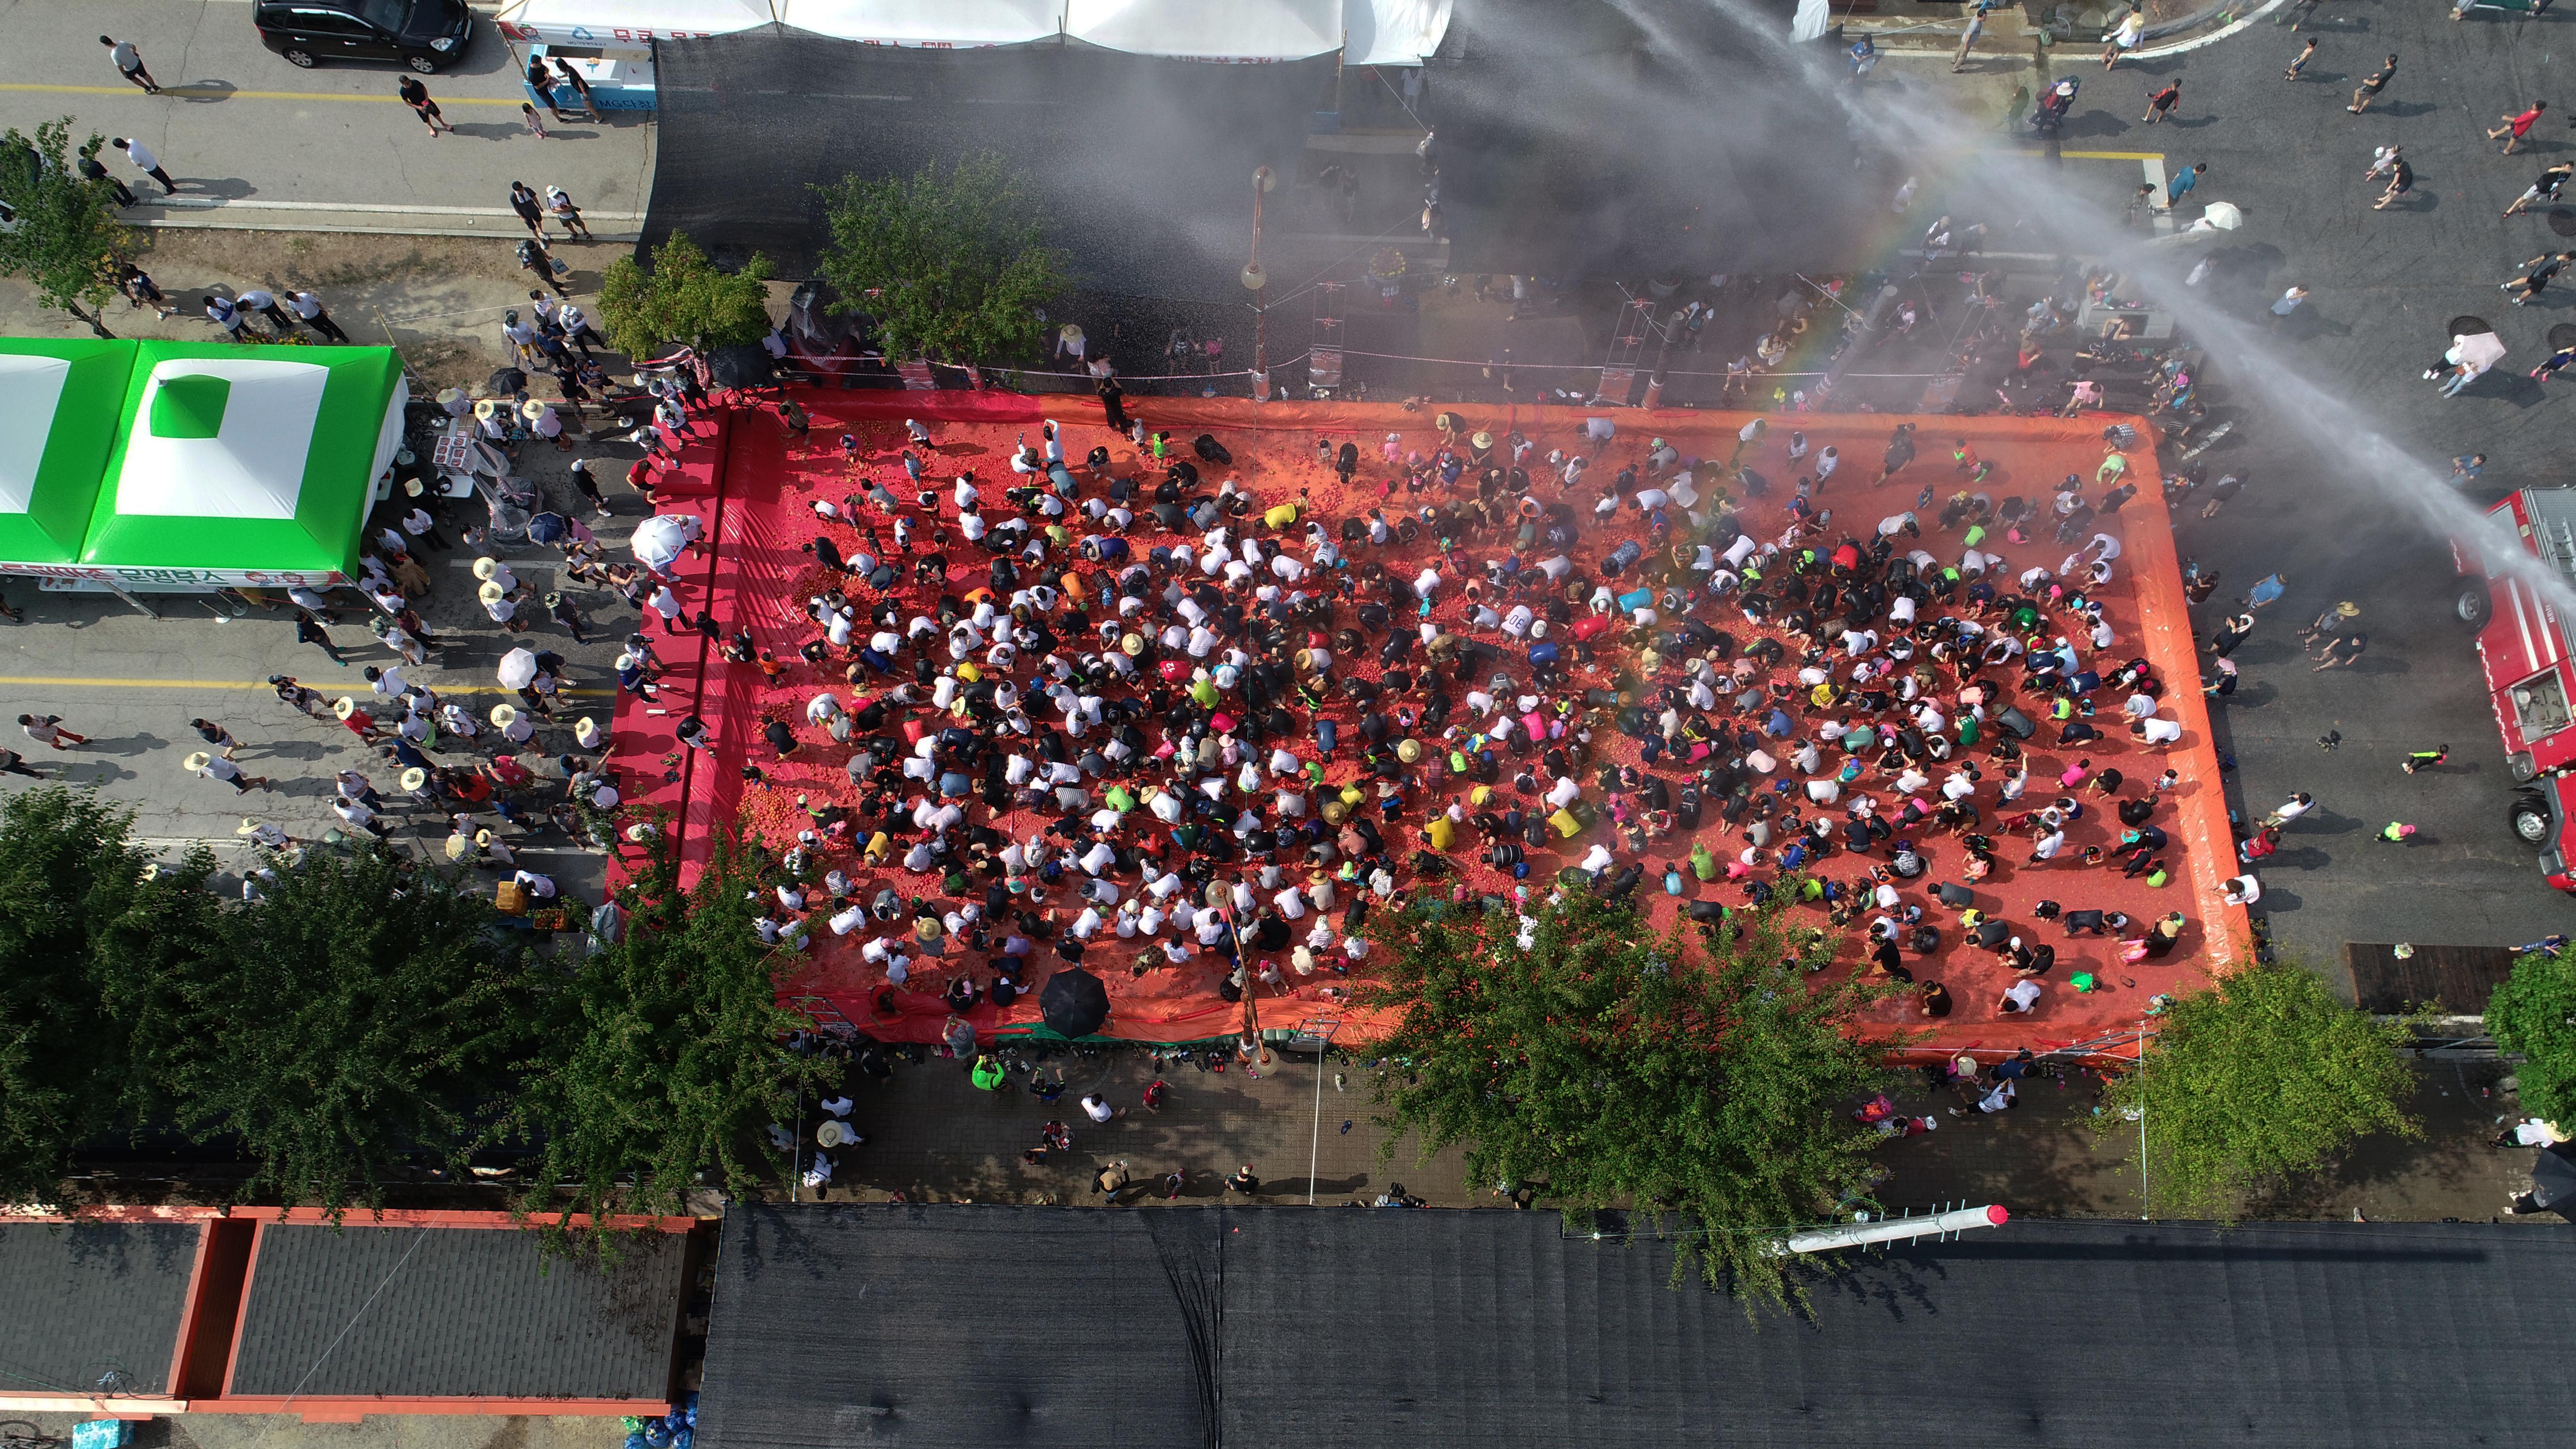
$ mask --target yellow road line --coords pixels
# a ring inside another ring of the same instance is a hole
[[[0,685],[67,688],[124,688],[234,690],[268,690],[272,687],[265,682],[194,680],[141,680],[121,678],[83,677],[0,676]],[[497,694],[516,695],[518,691],[495,685],[430,685],[434,692],[442,694]],[[615,690],[592,688],[566,688],[558,691],[560,695],[597,698],[613,697]],[[327,682],[327,677],[316,675],[314,679]]]
[[[192,99],[235,99],[402,104],[399,95],[377,95],[237,90],[196,87],[165,87],[161,95]],[[0,92],[34,92],[38,93],[142,96],[141,92],[130,86],[117,87],[35,83],[0,83]],[[482,105],[512,107],[522,104],[521,100],[500,98],[442,97],[436,102],[442,107],[453,105]]]

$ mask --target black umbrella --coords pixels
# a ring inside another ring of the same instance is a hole
[[[2555,1143],[2538,1151],[2531,1169],[2534,1204],[2576,1221],[2576,1143]]]
[[[1045,1026],[1066,1038],[1081,1038],[1097,1033],[1108,1017],[1110,1008],[1104,984],[1098,976],[1076,967],[1056,970],[1041,989],[1040,1000]]]

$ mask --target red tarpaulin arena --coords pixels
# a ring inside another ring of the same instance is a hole
[[[711,557],[688,556],[674,565],[689,609],[706,608],[727,634],[743,628],[787,667],[773,684],[755,664],[727,663],[713,644],[693,634],[666,640],[660,699],[650,705],[622,694],[615,723],[615,757],[629,773],[631,803],[676,814],[686,861],[703,862],[712,830],[736,820],[779,849],[812,823],[800,804],[858,806],[861,794],[843,768],[854,750],[808,722],[807,703],[828,690],[853,710],[910,673],[847,684],[840,650],[817,672],[798,653],[820,634],[807,602],[840,576],[820,569],[804,548],[819,534],[831,537],[845,557],[876,553],[905,572],[892,592],[904,618],[934,613],[941,587],[912,581],[911,558],[896,551],[890,514],[863,507],[858,524],[818,517],[817,501],[834,504],[883,483],[915,527],[914,555],[936,545],[923,536],[943,527],[952,568],[945,592],[959,595],[982,584],[987,555],[959,538],[951,485],[959,471],[975,472],[987,519],[1009,517],[1004,489],[1031,480],[1015,477],[1008,466],[1021,440],[1036,443],[1042,419],[1061,422],[1065,457],[1077,469],[1094,446],[1107,447],[1116,473],[1139,478],[1138,517],[1128,536],[1138,558],[1158,543],[1197,542],[1197,533],[1164,534],[1144,507],[1163,469],[1126,437],[1104,426],[1100,406],[1085,399],[988,393],[850,392],[795,389],[788,394],[812,416],[810,435],[791,440],[773,408],[739,411],[695,424],[699,437],[659,491],[661,512],[697,514],[713,547]],[[2004,805],[1990,781],[1972,797],[1986,814],[1980,830],[1995,839],[1993,871],[1973,884],[1976,906],[2032,942],[2052,944],[2059,954],[2035,1009],[2027,1015],[2002,1013],[1997,1006],[2013,975],[2002,957],[1962,943],[1957,910],[1930,897],[1934,883],[1961,880],[1967,853],[1957,836],[1920,827],[1897,834],[1917,844],[1929,867],[1917,880],[1895,882],[1942,932],[1937,950],[1905,961],[1917,981],[1944,981],[1957,1007],[1937,1023],[1910,1012],[1910,997],[1875,1009],[1887,1029],[1928,1029],[1923,1050],[1996,1052],[2026,1046],[2127,1053],[2156,993],[2194,989],[2241,951],[2247,925],[2242,910],[2224,903],[2220,883],[2234,872],[2234,856],[2169,527],[2157,486],[2151,431],[2131,418],[2142,439],[2126,451],[2140,493],[2122,510],[2096,521],[2123,543],[2112,580],[2088,595],[2103,604],[2114,642],[2096,656],[2064,611],[2052,613],[2038,640],[2065,633],[2085,655],[2083,668],[2109,673],[2122,662],[2142,655],[2165,682],[2159,713],[2182,726],[2180,742],[2158,750],[2130,740],[2116,690],[2102,690],[2102,738],[2064,748],[2037,692],[2024,689],[2018,700],[2040,724],[2028,747],[2029,786],[2020,803]],[[1737,499],[1748,535],[1774,541],[1789,523],[1786,504],[1799,471],[1787,461],[1789,434],[1802,429],[1814,455],[1833,445],[1848,460],[1816,500],[1831,522],[1810,544],[1829,551],[1847,534],[1866,544],[1882,518],[1909,510],[1928,485],[1937,501],[1922,513],[1922,537],[1897,540],[1899,555],[1920,548],[1945,565],[1957,565],[1967,546],[1960,531],[1936,527],[1939,502],[1970,486],[1971,472],[1953,467],[1953,441],[1963,438],[1989,470],[1975,488],[1998,500],[2021,495],[2046,508],[2053,488],[2072,473],[2097,502],[2107,484],[2094,481],[2105,459],[2104,426],[2121,419],[1902,418],[1869,414],[1769,415],[1767,435],[1745,450],[1742,461],[1772,482],[1764,499]],[[1337,541],[1341,520],[1381,507],[1392,517],[1446,497],[1384,490],[1403,470],[1384,462],[1390,434],[1397,453],[1432,457],[1443,444],[1436,410],[1377,405],[1142,399],[1132,409],[1149,428],[1170,433],[1174,457],[1188,457],[1191,439],[1210,432],[1231,452],[1231,465],[1200,464],[1204,494],[1232,477],[1257,503],[1235,530],[1279,539],[1282,548],[1304,558],[1304,522],[1318,520]],[[1646,525],[1633,505],[1596,524],[1591,512],[1600,487],[1630,464],[1646,472],[1652,441],[1663,439],[1685,459],[1708,459],[1696,472],[1705,508],[1751,414],[1460,405],[1453,409],[1458,452],[1468,453],[1472,434],[1488,432],[1499,455],[1515,431],[1529,440],[1533,499],[1567,502],[1582,520],[1580,540],[1569,549],[1579,574],[1597,574],[1599,559],[1621,540],[1645,535]],[[865,942],[890,935],[911,941],[910,921],[866,922],[846,936],[824,926],[836,906],[810,911],[810,965],[782,987],[782,994],[884,1039],[935,1042],[949,1012],[941,991],[961,971],[984,984],[992,976],[986,953],[951,940],[942,956],[917,956],[904,986],[890,989],[884,969],[861,957]],[[1150,1042],[1200,1041],[1241,1031],[1246,1012],[1218,995],[1225,963],[1207,951],[1182,966],[1131,973],[1138,949],[1154,943],[1102,933],[1083,962],[1107,983],[1111,1009],[1103,1035]],[[2120,830],[2107,797],[2086,786],[2074,791],[2087,807],[2066,829],[2065,851],[2046,864],[2030,864],[2031,836],[1998,833],[2000,816],[2043,806],[2063,793],[2058,776],[2080,758],[2125,776],[2118,797],[2140,797],[2167,767],[2180,772],[2181,785],[2158,801],[2152,823],[2168,833],[2169,882],[2158,889],[2111,866],[2086,867],[2077,860],[2084,846],[2113,846]],[[1701,883],[1685,867],[1683,898],[1662,890],[1663,862],[1682,860],[1703,840],[1722,862],[1735,859],[1747,846],[1711,809],[1699,829],[1651,842],[1642,858],[1625,849],[1610,819],[1532,855],[1526,886],[1534,896],[1599,843],[1646,867],[1641,889],[1659,924],[1694,898],[1742,905],[1743,885],[1723,878]],[[1435,563],[1446,575],[1430,621],[1448,631],[1501,645],[1502,666],[1517,666],[1518,688],[1528,689],[1527,642],[1468,630],[1461,587],[1509,552],[1510,537],[1462,542],[1444,563],[1427,529],[1415,543],[1376,549],[1363,542],[1345,546],[1353,569],[1373,560],[1404,577]],[[1348,1008],[1345,995],[1366,964],[1352,976],[1283,974],[1282,988],[1254,985],[1254,1004],[1265,1029],[1327,1016],[1341,1019],[1340,1041],[1366,1038],[1369,1022]],[[2074,936],[2031,909],[2046,898],[2070,910],[2120,910],[2135,919],[2130,934],[2174,910],[2190,917],[2179,949],[2160,959],[2125,960],[2119,936]],[[819,864],[847,872],[860,903],[889,885],[908,903],[916,896],[941,904],[941,876],[903,870],[901,844],[883,866],[866,865],[853,842],[844,839]],[[969,1015],[981,1033],[1038,1027],[1038,994],[1057,961],[1043,941],[1019,979],[1024,995],[1002,1012],[982,1000]],[[2042,526],[2026,544],[2008,541],[2000,528],[1980,546],[2005,560],[1992,574],[2007,594],[2025,569],[2059,570],[2071,549],[2050,539]],[[1422,822],[1470,785],[1440,769],[1430,788],[1384,830],[1389,855],[1402,860],[1421,847]],[[1322,712],[1339,723],[1341,747],[1324,769],[1324,790],[1362,777],[1355,712],[1336,690]],[[1638,763],[1639,741],[1605,727],[1594,732],[1592,761],[1573,771],[1594,804],[1604,804],[1592,780],[1603,762]],[[1462,828],[1447,855],[1474,889],[1508,894],[1514,882],[1481,861],[1476,832]],[[1807,807],[1837,820],[1863,795],[1892,817],[1903,802],[1893,777],[1873,769],[1854,782],[1839,803]],[[1569,667],[1556,697],[1609,686],[1617,669],[1634,665],[1633,649],[1604,648],[1594,665]],[[1919,456],[1886,486],[1873,489],[1891,429],[1903,420],[1918,423]],[[1885,845],[1865,856],[1839,851],[1808,869],[1819,878],[1860,882],[1889,855]],[[922,420],[933,433],[924,482],[913,483],[900,465],[907,417]],[[1735,634],[1744,647],[1763,635],[1730,600],[1703,601],[1691,613]],[[1022,804],[991,824],[1017,840],[1027,840],[1065,812]],[[1349,488],[1317,460],[1317,440],[1357,443],[1362,465]],[[1832,972],[1867,969],[1866,909],[1851,926]],[[1591,459],[1580,487],[1564,492],[1546,459],[1557,450]],[[1382,672],[1374,646],[1337,657],[1332,674],[1374,678]],[[708,725],[712,750],[680,749],[673,736],[676,723],[693,712]],[[1311,762],[1317,747],[1302,707],[1296,737],[1266,741],[1254,755],[1281,745]],[[1304,518],[1284,531],[1258,527],[1265,509],[1304,498]],[[1785,701],[1801,735],[1840,710],[1807,710],[1803,688]],[[894,731],[905,718],[946,724],[926,701],[889,710],[884,728]],[[772,720],[786,723],[799,748],[782,760],[762,732]],[[1118,833],[1131,843],[1165,827],[1140,809]],[[1776,777],[1789,803],[1808,806],[1794,770],[1783,760]],[[1667,754],[1653,770],[1676,787],[1694,768]],[[1586,419],[1610,418],[1616,435],[1604,443],[1586,436]],[[1462,738],[1484,727],[1470,712],[1459,709],[1449,724]],[[2000,777],[1986,757],[1988,742],[1960,750],[1953,764],[1973,760]],[[1050,902],[1067,922],[1083,908],[1059,888]],[[863,637],[875,595],[853,583]],[[1800,664],[1794,641],[1781,667],[1755,676],[1789,678]],[[926,517],[914,500],[922,488],[937,491],[936,518]],[[1422,766],[1435,769],[1448,745],[1433,735]],[[1817,637],[1846,675],[1850,663],[1822,629]],[[1098,649],[1099,639],[1066,637],[1066,651]],[[1065,520],[1077,537],[1095,532],[1078,514]],[[856,436],[857,461],[844,460],[843,433]],[[766,787],[743,778],[746,763],[762,770]],[[982,824],[987,812],[970,798],[968,820]],[[2079,992],[2069,982],[2089,972],[2095,989]],[[1842,754],[1827,743],[1827,777]],[[1776,848],[1755,875],[1773,876]],[[1025,683],[1034,659],[1022,659],[1015,674]],[[870,547],[868,525],[879,525],[882,546]],[[1507,764],[1500,793],[1510,795],[1513,764]],[[1796,738],[1765,743],[1785,755]],[[1441,892],[1456,888],[1455,879],[1424,884]],[[1958,679],[1945,671],[1940,688],[1955,691]],[[1916,797],[1937,806],[1939,795],[1919,788]],[[1075,562],[1072,568],[1097,575],[1100,566]],[[1526,555],[1531,563],[1556,551],[1542,548]],[[1658,681],[1681,678],[1668,663]],[[1045,703],[1030,690],[1032,715]],[[1050,566],[1067,566],[1060,550]],[[1927,618],[1945,612],[1927,603]]]

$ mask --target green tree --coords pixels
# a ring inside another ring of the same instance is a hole
[[[0,807],[0,1201],[17,1204],[52,1200],[78,1146],[147,1111],[152,1097],[149,1075],[134,1069],[132,1031],[112,999],[111,979],[152,953],[167,930],[181,941],[196,902],[212,903],[180,876],[146,880],[149,855],[130,837],[131,814],[108,806],[94,794],[50,786],[12,795]]]
[[[1785,1236],[1868,1187],[1875,1134],[1855,1127],[1844,1112],[1886,1079],[1881,1045],[1858,1040],[1859,1012],[1886,989],[1812,977],[1832,946],[1815,930],[1784,928],[1773,912],[1739,912],[1728,925],[1649,934],[1641,906],[1581,893],[1537,912],[1527,949],[1517,944],[1513,914],[1421,909],[1383,916],[1371,934],[1383,957],[1376,982],[1359,990],[1362,1005],[1400,1014],[1378,1050],[1391,1064],[1374,1085],[1383,1128],[1416,1136],[1423,1156],[1462,1145],[1472,1181],[1528,1184],[1577,1213],[1622,1206],[1684,1219],[1676,1278],[1696,1265],[1709,1283],[1756,1302],[1804,1305],[1795,1259],[1783,1255]]]
[[[514,1065],[528,1054],[547,1004],[530,951],[497,928],[492,904],[373,847],[352,853],[314,847],[293,864],[278,859],[258,901],[214,915],[205,948],[177,954],[120,997],[138,1038],[152,1043],[144,1063],[180,1124],[202,1139],[237,1140],[259,1169],[243,1191],[340,1210],[354,1202],[377,1204],[396,1169],[419,1162],[461,1173],[467,1154],[499,1138],[515,1084]]]
[[[699,350],[757,342],[772,329],[765,283],[772,273],[769,261],[757,252],[740,271],[724,272],[683,233],[676,233],[654,250],[649,272],[628,255],[612,262],[603,275],[599,299],[600,315],[610,344],[634,358],[646,358],[668,343],[681,342]]]
[[[702,1184],[746,1196],[780,1166],[762,1134],[773,1121],[793,1121],[799,1094],[832,1081],[827,1064],[786,1050],[785,1036],[808,1022],[777,1003],[777,974],[798,964],[796,954],[763,944],[755,928],[756,848],[720,838],[692,891],[682,892],[667,833],[656,836],[617,900],[627,914],[616,940],[593,952],[577,969],[540,1058],[527,1064],[517,1126],[543,1143],[525,1211],[593,1214],[595,1221],[612,1213],[679,1213],[691,1188]]]
[[[2150,1211],[2162,1216],[2232,1219],[2254,1195],[2297,1173],[2313,1170],[2363,1136],[2377,1131],[2412,1136],[2420,1130],[2401,1105],[2412,1079],[2398,1052],[2409,1029],[2340,1005],[2314,973],[2293,962],[2248,965],[2170,1004],[2138,1067],[2110,1082],[2095,1128],[2105,1135],[2133,1131],[2143,1113]]]
[[[822,187],[831,239],[818,261],[818,270],[840,292],[839,310],[871,314],[887,355],[957,363],[1001,360],[1033,351],[1043,332],[1039,309],[1066,289],[1065,253],[1045,245],[1042,209],[1022,177],[997,154],[986,153],[958,162],[945,175],[932,163],[910,178],[845,176],[838,184]]]
[[[43,306],[64,309],[103,338],[112,337],[97,311],[117,293],[125,266],[141,254],[141,233],[120,219],[109,182],[80,177],[69,154],[69,118],[40,124],[32,140],[13,127],[0,136],[0,276],[15,276],[30,284]],[[93,132],[81,154],[94,155],[105,139]]]
[[[2576,1128],[2576,947],[2564,947],[2557,951],[2527,954],[2516,961],[2510,978],[2494,990],[2485,1013],[2486,1026],[2502,1050],[2525,1058],[2517,1071],[2521,1102],[2533,1114],[2552,1122]]]

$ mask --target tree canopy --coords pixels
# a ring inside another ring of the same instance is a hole
[[[1040,309],[1066,288],[1065,253],[1044,244],[1043,211],[1022,176],[997,154],[985,153],[958,162],[944,174],[934,162],[910,177],[845,178],[822,188],[831,238],[818,260],[818,270],[840,293],[839,309],[872,315],[887,356],[960,363],[1001,360],[1031,352],[1045,331]]]
[[[756,253],[740,271],[724,272],[684,233],[676,233],[654,250],[649,271],[627,255],[612,261],[603,275],[598,307],[610,345],[638,359],[648,358],[665,345],[677,341],[699,350],[757,342],[772,329],[766,284],[772,270],[767,258]]]
[[[111,336],[96,313],[117,292],[125,266],[141,254],[141,233],[119,217],[110,182],[80,176],[69,148],[70,120],[66,118],[40,124],[33,139],[13,127],[0,136],[0,276],[16,276],[30,285],[42,305],[68,311],[102,337]],[[80,154],[92,157],[104,144],[104,137],[93,132]]]
[[[1641,906],[1580,892],[1521,921],[1510,912],[1419,907],[1381,917],[1370,933],[1380,950],[1379,980],[1358,990],[1361,1005],[1400,1014],[1378,1051],[1390,1062],[1374,1086],[1383,1128],[1414,1133],[1424,1156],[1461,1145],[1473,1181],[1530,1185],[1575,1213],[1625,1206],[1684,1219],[1677,1276],[1695,1264],[1709,1283],[1756,1302],[1803,1303],[1794,1260],[1780,1255],[1785,1237],[1868,1188],[1875,1134],[1853,1125],[1847,1109],[1886,1080],[1883,1046],[1857,1040],[1858,1012],[1885,989],[1812,977],[1831,942],[1783,927],[1774,913],[1738,912],[1727,925],[1650,934]]]
[[[519,1125],[542,1140],[542,1157],[524,1205],[531,1211],[590,1213],[597,1219],[621,1212],[678,1213],[698,1180],[741,1196],[773,1165],[760,1134],[769,1122],[791,1118],[799,1092],[827,1085],[829,1067],[785,1048],[786,1034],[809,1023],[776,1003],[776,975],[796,957],[762,942],[754,926],[754,856],[738,840],[719,840],[693,891],[682,893],[666,835],[656,834],[629,885],[617,895],[628,916],[619,935],[578,966],[540,1059],[528,1063]]]
[[[2549,952],[2530,953],[2518,959],[2508,980],[2493,991],[2485,1013],[2485,1024],[2501,1049],[2525,1058],[2516,1071],[2521,1101],[2531,1114],[2576,1129],[2576,945]]]
[[[2296,1173],[2314,1170],[2361,1137],[2378,1131],[2413,1136],[2419,1129],[2401,1104],[2412,1080],[2398,1052],[2408,1028],[2342,1006],[2314,973],[2294,962],[2251,964],[2171,1003],[2139,1066],[2109,1083],[2096,1129],[2107,1134],[2132,1130],[2143,1112],[2150,1211],[2161,1216],[2231,1218],[2257,1193]]]
[[[260,1170],[248,1189],[338,1210],[354,1200],[376,1204],[398,1165],[421,1160],[461,1172],[466,1155],[497,1140],[515,1085],[511,1067],[532,1049],[544,1000],[530,951],[493,927],[493,905],[372,847],[355,853],[309,848],[293,866],[281,866],[249,905],[212,914],[210,947],[159,964],[148,992],[163,1016],[151,1024],[151,1068],[179,1123],[200,1137],[236,1137]]]
[[[186,900],[182,883],[146,880],[147,855],[129,839],[131,816],[90,795],[52,786],[12,794],[0,803],[0,1201],[14,1206],[50,1200],[80,1144],[136,1117],[149,1103],[145,1077],[131,1070],[132,1030],[106,1000],[103,983],[149,952],[155,917]]]

